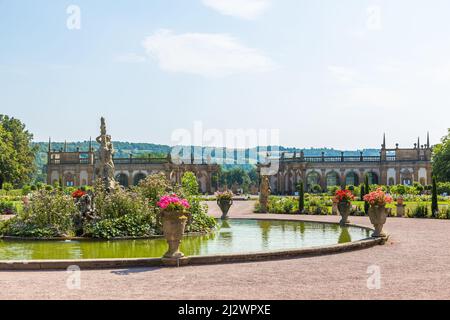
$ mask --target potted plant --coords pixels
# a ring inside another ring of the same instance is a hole
[[[403,217],[405,214],[405,207],[404,200],[402,196],[401,196],[397,198],[397,217]]]
[[[354,196],[350,190],[337,190],[335,194],[334,201],[335,202],[337,202],[338,209],[341,216],[342,217],[340,223],[341,226],[344,226],[349,223],[348,218],[350,214],[351,205],[351,201],[354,200]]]
[[[180,252],[179,248],[185,229],[189,214],[188,210],[190,205],[186,199],[181,199],[176,194],[162,196],[156,205],[160,208],[160,213],[162,220],[163,232],[167,242],[168,242],[169,248],[163,258],[170,259],[179,259],[184,257],[184,253]]]
[[[386,213],[386,204],[393,201],[392,197],[388,195],[380,188],[364,196],[364,200],[370,205],[369,212],[369,217],[372,224],[374,225],[375,229],[374,234],[373,232],[372,237],[383,237],[386,235],[382,231],[384,225],[386,221],[387,214]]]
[[[227,215],[231,206],[233,205],[233,192],[227,190],[223,192],[218,192],[216,193],[217,203],[221,210],[222,211],[222,215],[221,219],[224,220],[228,219]]]

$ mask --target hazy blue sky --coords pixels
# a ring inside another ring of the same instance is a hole
[[[56,140],[83,140],[98,134],[99,116],[104,115],[107,119],[113,139],[170,144],[173,131],[180,128],[192,129],[195,121],[201,121],[205,129],[280,129],[280,144],[301,147],[330,147],[351,149],[380,146],[383,132],[387,133],[387,145],[412,146],[419,134],[424,140],[428,129],[435,144],[450,126],[450,1],[446,0],[345,0],[122,0],[110,1],[0,0],[0,112],[23,119],[38,140],[47,140],[50,135]],[[69,5],[80,7],[80,29],[76,29],[76,13]]]

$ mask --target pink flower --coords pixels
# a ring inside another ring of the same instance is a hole
[[[181,211],[185,209],[189,209],[191,207],[190,206],[189,202],[185,199],[181,199],[177,196],[174,194],[170,195],[168,195],[161,197],[159,201],[157,202],[157,206],[161,208],[162,209],[168,209],[177,211]]]

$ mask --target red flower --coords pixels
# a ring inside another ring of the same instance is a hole
[[[336,202],[349,202],[353,200],[354,200],[354,196],[350,190],[337,190],[334,198]]]
[[[76,190],[76,191],[72,193],[72,197],[76,199],[78,199],[84,196],[85,194],[86,196],[86,192],[85,192],[81,190]]]

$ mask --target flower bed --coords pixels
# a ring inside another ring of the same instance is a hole
[[[58,188],[50,190],[43,189],[31,192],[29,196],[24,199],[23,210],[10,220],[0,222],[0,235],[36,238],[63,238],[79,236],[83,237],[105,239],[127,237],[151,237],[157,235],[162,235],[162,226],[158,216],[162,208],[156,204],[161,200],[160,205],[165,205],[164,195],[175,191],[182,196],[181,206],[189,205],[190,220],[186,230],[190,232],[208,232],[216,226],[215,220],[207,215],[207,207],[201,203],[199,199],[197,181],[194,175],[187,172],[183,178],[183,185],[173,185],[166,179],[165,175],[153,175],[142,181],[139,186],[126,190],[119,187],[112,192],[107,192],[100,181],[88,193],[84,190],[62,190]],[[169,196],[168,206],[178,205]]]

